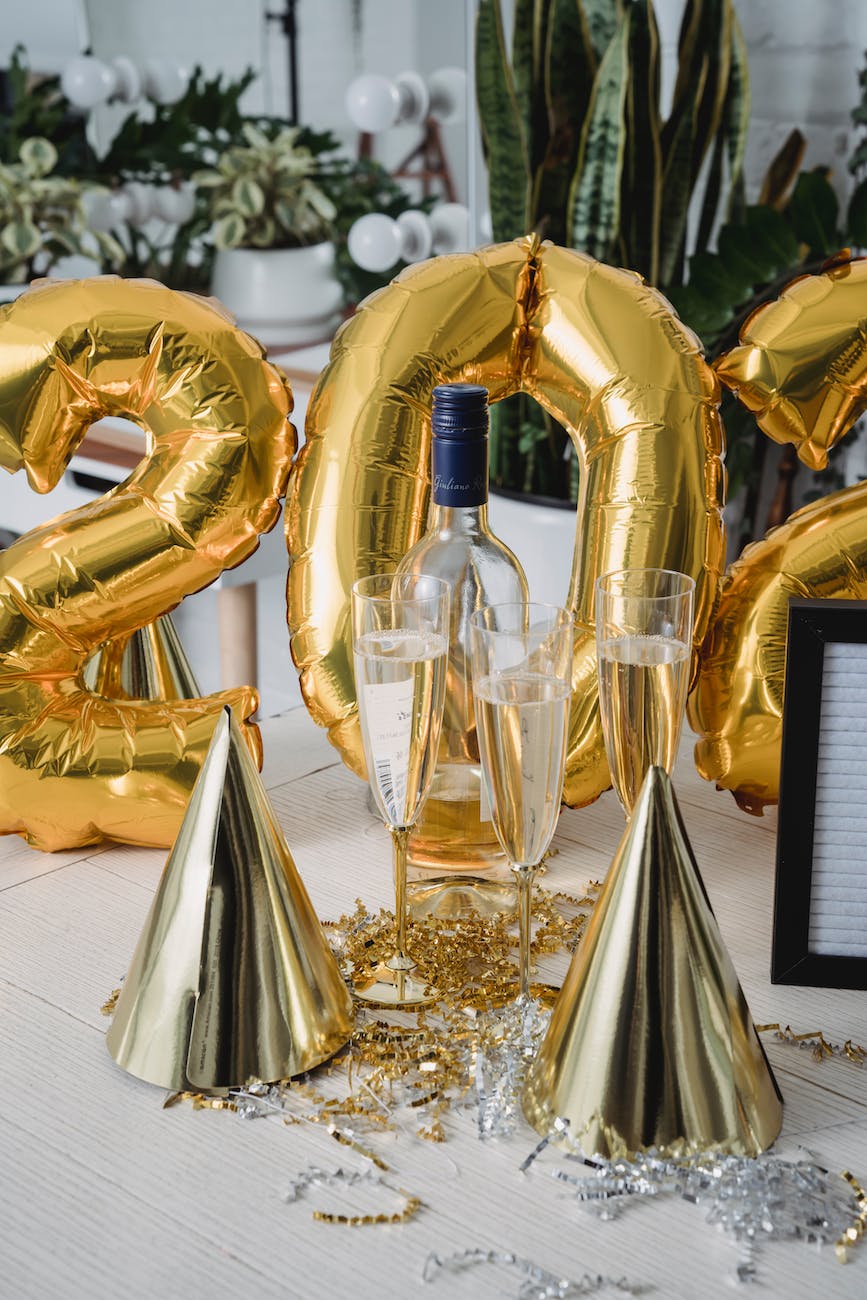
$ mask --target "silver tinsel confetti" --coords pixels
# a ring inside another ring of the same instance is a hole
[[[476,1098],[478,1103],[477,1125],[479,1138],[504,1137],[513,1133],[522,1114],[520,1098],[526,1071],[535,1055],[550,1018],[550,1012],[531,999],[527,1002],[519,1002],[486,1014],[479,1020],[479,1035],[474,1064]]]
[[[434,1254],[428,1256],[422,1272],[423,1281],[430,1283],[443,1273],[457,1274],[479,1265],[501,1265],[511,1267],[523,1274],[525,1279],[517,1292],[517,1300],[573,1300],[599,1292],[607,1288],[631,1295],[645,1294],[647,1287],[629,1282],[626,1278],[614,1278],[586,1273],[577,1280],[567,1279],[555,1274],[533,1262],[512,1253],[474,1248],[445,1257]]]
[[[858,1215],[858,1203],[853,1191],[842,1179],[807,1161],[791,1162],[766,1154],[751,1158],[708,1153],[689,1158],[669,1159],[651,1151],[632,1160],[583,1160],[586,1170],[579,1175],[556,1168],[552,1176],[570,1187],[578,1199],[603,1218],[612,1218],[629,1197],[677,1196],[706,1210],[706,1222],[719,1226],[743,1248],[736,1272],[739,1283],[758,1280],[756,1251],[766,1241],[795,1240],[826,1245],[837,1244]]]

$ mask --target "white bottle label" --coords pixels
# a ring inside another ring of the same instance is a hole
[[[414,685],[411,677],[403,681],[363,685],[369,745],[373,758],[375,770],[374,776],[386,807],[399,816],[403,813],[406,801]]]

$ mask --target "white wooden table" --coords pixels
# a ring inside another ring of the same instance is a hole
[[[163,1111],[163,1093],[118,1070],[105,1050],[101,1004],[125,972],[165,857],[161,852],[114,846],[45,856],[10,837],[0,843],[0,1293],[3,1300],[274,1297],[505,1297],[517,1295],[520,1277],[499,1265],[422,1282],[424,1259],[474,1247],[514,1252],[567,1277],[604,1273],[654,1285],[656,1296],[682,1299],[729,1296],[739,1248],[705,1221],[702,1208],[671,1200],[631,1202],[616,1222],[600,1221],[553,1179],[547,1156],[523,1176],[517,1167],[536,1141],[528,1127],[513,1138],[479,1142],[471,1113],[449,1117],[447,1142],[435,1146],[406,1133],[384,1135],[376,1144],[394,1183],[423,1199],[424,1209],[406,1225],[352,1228],[315,1222],[310,1214],[328,1192],[285,1203],[289,1182],[308,1166],[363,1168],[367,1162],[316,1126],[295,1127],[182,1105]],[[768,981],[775,818],[753,820],[697,778],[688,759],[680,761],[677,785],[685,820],[717,914],[757,1022],[780,1021],[802,1030],[822,1028],[833,1041],[867,1041],[864,994],[771,986]],[[366,809],[365,787],[349,773],[302,709],[265,724],[266,781],[300,870],[321,917],[337,917],[360,895],[373,907],[390,904],[387,834]],[[867,1179],[867,1070],[840,1059],[821,1061],[765,1036],[787,1106],[779,1155],[803,1159],[805,1148],[829,1168]],[[759,1254],[760,1294],[779,1298],[867,1296],[867,1240],[845,1267],[832,1252],[797,1243],[769,1243]],[[545,883],[572,889],[604,874],[622,828],[620,809],[610,793],[590,809],[563,814],[556,841],[560,850]]]

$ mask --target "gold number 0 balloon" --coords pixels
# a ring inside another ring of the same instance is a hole
[[[41,849],[71,848],[107,837],[135,843],[170,845],[222,707],[229,702],[242,721],[256,711],[256,693],[246,687],[200,700],[159,703],[110,700],[89,692],[80,673],[96,645],[150,622],[248,556],[276,518],[295,442],[289,388],[252,339],[238,331],[213,303],[150,283],[104,279],[43,284],[0,312],[0,465],[13,472],[23,466],[33,488],[50,491],[93,420],[109,414],[131,417],[148,432],[149,453],[128,479],[103,497],[27,533],[0,556],[0,833],[19,832]],[[258,730],[247,727],[247,738],[256,751]]]
[[[570,599],[576,618],[571,729],[564,796],[573,805],[587,804],[610,785],[598,715],[592,585],[601,572],[626,566],[659,566],[684,570],[698,580],[697,635],[703,634],[714,597],[723,551],[718,387],[693,335],[681,325],[664,299],[632,273],[613,269],[575,252],[521,239],[471,254],[437,258],[409,270],[365,303],[339,333],[309,409],[306,442],[292,475],[287,503],[287,535],[291,561],[287,596],[293,651],[308,708],[355,771],[363,772],[352,666],[348,589],[357,576],[394,567],[424,528],[429,486],[430,408],[432,388],[443,381],[484,383],[495,401],[523,389],[569,429],[581,462],[581,487]]]
[[[710,632],[702,648],[699,679],[689,705],[690,721],[701,737],[696,747],[696,765],[703,776],[732,791],[741,808],[757,813],[778,798],[788,607],[789,597],[867,598],[867,482],[809,504],[744,552],[726,574]],[[779,442],[793,442],[803,463],[819,470],[827,463],[827,453],[867,406],[867,260],[856,260],[792,282],[776,301],[757,310],[743,326],[740,345],[718,360],[717,372],[756,416],[762,430]]]

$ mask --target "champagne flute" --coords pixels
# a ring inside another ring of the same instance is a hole
[[[389,1006],[418,1005],[432,1000],[435,995],[415,973],[416,964],[406,949],[406,861],[408,840],[430,788],[436,762],[443,713],[449,621],[449,584],[426,575],[389,573],[362,578],[353,585],[351,595],[354,660],[359,715],[368,777],[377,807],[392,835],[395,891],[395,952],[355,982],[355,995],[362,1000]]]
[[[675,571],[637,568],[608,573],[596,580],[596,630],[600,708],[606,752],[616,793],[627,815],[631,813],[649,766],[658,764],[670,774],[677,754],[689,682],[695,582],[691,577]]]
[[[531,888],[535,871],[550,843],[558,818],[562,796],[571,692],[573,621],[570,612],[559,607],[527,603],[488,606],[474,613],[470,619],[473,686],[482,770],[495,832],[516,877],[520,943],[519,1003],[529,1002]]]

